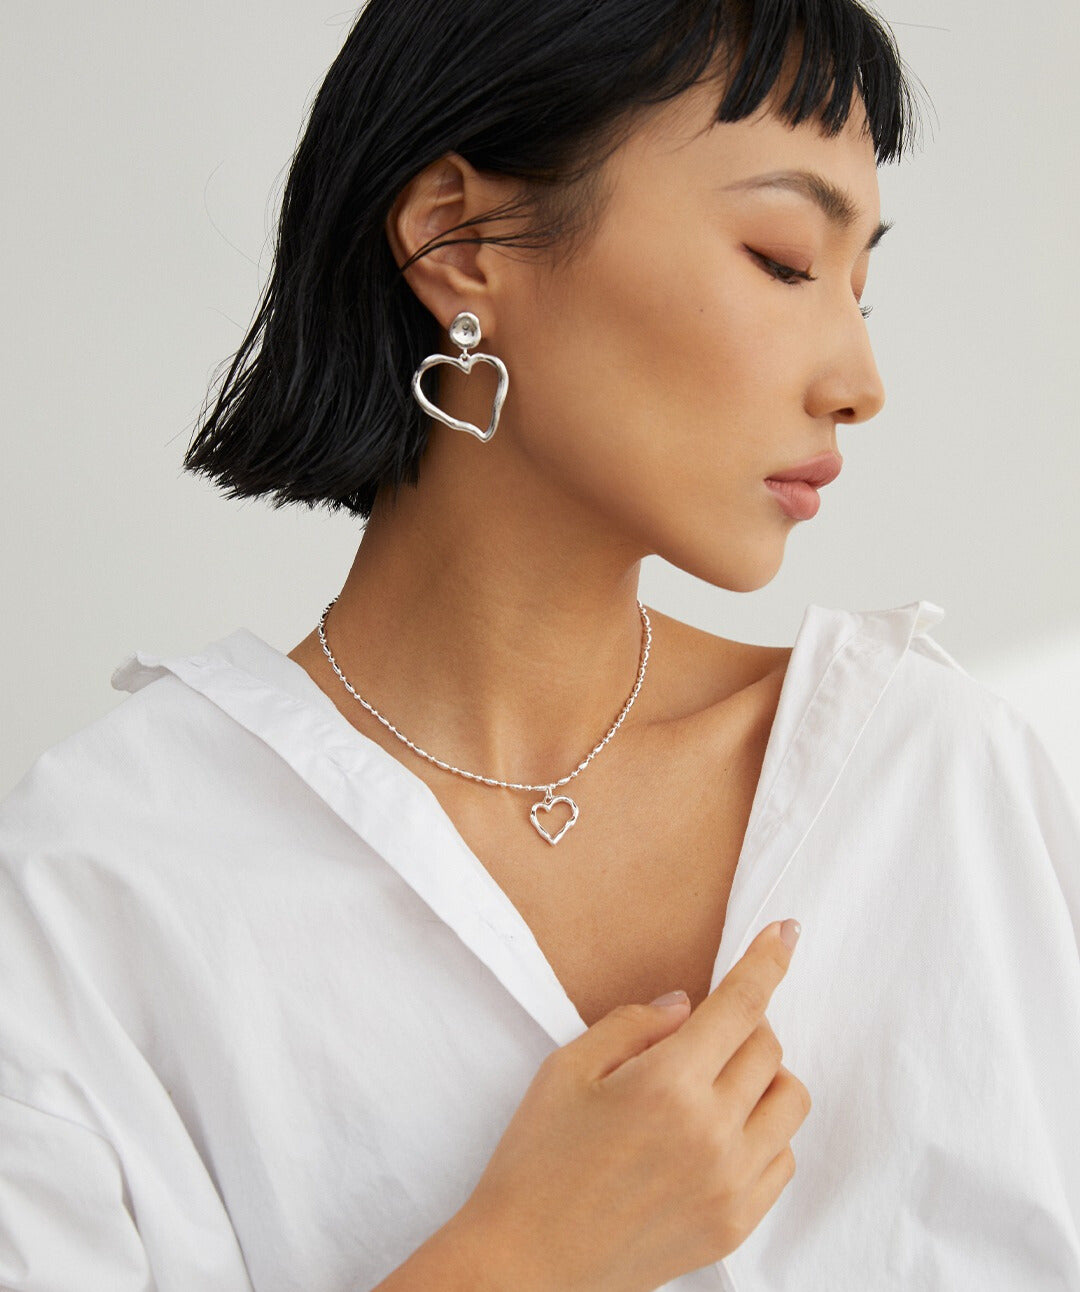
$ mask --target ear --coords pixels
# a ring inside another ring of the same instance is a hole
[[[412,178],[396,198],[385,223],[386,234],[398,268],[423,246],[447,235],[453,243],[422,255],[403,274],[415,295],[447,330],[455,315],[466,309],[479,315],[485,337],[494,335],[494,276],[497,272],[488,248],[471,242],[459,243],[454,240],[479,236],[490,231],[490,225],[459,228],[462,223],[497,204],[502,196],[491,178],[484,176],[456,153],[448,153]]]

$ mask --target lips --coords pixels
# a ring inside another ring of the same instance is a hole
[[[819,488],[833,481],[840,473],[844,461],[838,452],[828,451],[805,461],[795,466],[772,474],[766,479],[780,482],[803,481],[815,488]]]

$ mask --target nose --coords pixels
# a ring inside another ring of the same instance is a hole
[[[838,422],[857,423],[869,420],[880,412],[885,402],[885,390],[877,367],[865,322],[856,302],[851,300],[853,314],[842,321],[838,320],[829,331],[833,343],[819,376],[809,393],[808,410],[815,417],[831,417]]]

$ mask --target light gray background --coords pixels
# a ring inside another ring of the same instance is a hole
[[[3,444],[0,551],[4,615],[1,795],[41,752],[124,699],[108,685],[111,670],[135,648],[162,654],[193,651],[242,624],[285,652],[308,633],[346,575],[360,532],[351,518],[228,501],[178,465],[213,373],[239,344],[270,263],[270,239],[288,161],[312,99],[355,14],[300,0],[195,0],[163,5],[5,2],[0,43],[0,129],[3,133]],[[965,667],[1029,715],[1080,799],[1080,617],[1076,269],[1080,168],[1074,143],[1080,116],[1080,6],[957,0],[896,0],[878,5],[923,87],[924,125],[917,156],[880,171],[883,215],[897,224],[876,254],[864,299],[876,306],[869,325],[889,399],[869,424],[839,429],[845,474],[825,492],[819,517],[792,530],[782,572],[752,595],[717,590],[651,556],[643,567],[641,599],[670,614],[728,636],[775,644],[792,642],[807,602],[869,610],[929,598],[948,612],[933,634]]]

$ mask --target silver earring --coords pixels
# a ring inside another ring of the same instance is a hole
[[[448,330],[452,342],[462,348],[462,355],[454,357],[439,353],[428,356],[419,365],[412,378],[412,392],[423,411],[452,428],[470,432],[483,442],[488,441],[495,432],[508,388],[508,374],[504,362],[496,356],[483,353],[469,353],[481,340],[481,330],[477,315],[464,311],[456,316]],[[491,364],[498,372],[499,378],[490,421],[485,432],[470,422],[457,419],[447,414],[428,399],[421,387],[421,379],[426,370],[441,364],[454,365],[468,375],[477,361]]]

